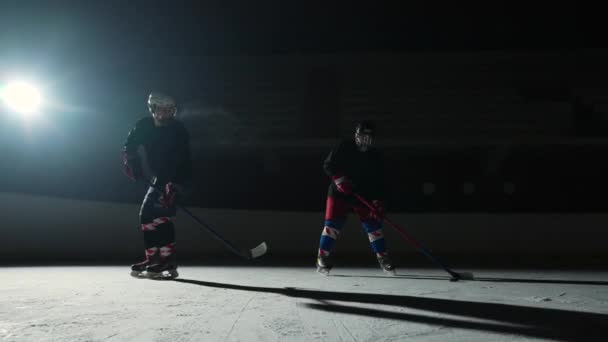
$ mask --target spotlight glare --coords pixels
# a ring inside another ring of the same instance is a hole
[[[38,90],[33,86],[25,82],[13,82],[15,83],[10,83],[0,91],[0,96],[6,105],[16,112],[27,114],[32,113],[37,111],[41,103],[41,96]]]

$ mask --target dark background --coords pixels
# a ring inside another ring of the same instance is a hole
[[[357,5],[346,2],[252,2],[66,1],[3,1],[0,10],[0,78],[4,81],[20,76],[39,82],[47,101],[40,117],[27,121],[1,106],[0,147],[0,191],[138,204],[142,190],[129,182],[120,172],[120,148],[135,120],[147,114],[146,95],[155,89],[169,93],[178,98],[181,119],[186,123],[192,137],[195,177],[187,204],[210,208],[322,211],[328,182],[320,165],[337,138],[351,135],[354,121],[365,117],[378,121],[379,143],[386,156],[389,209],[401,212],[605,212],[606,115],[606,51],[592,29],[593,20],[582,20],[575,7],[521,6],[506,1],[477,6],[424,3]]]

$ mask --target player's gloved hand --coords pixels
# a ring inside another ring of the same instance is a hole
[[[123,151],[123,171],[127,177],[128,177],[133,181],[137,181],[143,177],[143,171],[140,159],[137,155],[130,155]]]
[[[379,200],[373,200],[372,203],[373,209],[370,210],[370,217],[375,220],[378,221],[382,221],[385,215],[385,206],[383,201]]]
[[[337,175],[332,177],[332,179],[336,186],[338,190],[339,191],[347,195],[348,195],[352,194],[353,190],[353,186],[352,181],[345,176],[339,176]]]
[[[181,191],[181,187],[173,182],[170,182],[165,185],[165,191],[162,197],[161,201],[164,208],[169,208],[174,206],[176,202],[178,196]]]

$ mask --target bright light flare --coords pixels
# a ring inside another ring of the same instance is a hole
[[[37,111],[42,101],[40,92],[33,86],[25,82],[14,82],[9,84],[0,90],[0,96],[6,105],[15,111],[26,114],[33,113]]]

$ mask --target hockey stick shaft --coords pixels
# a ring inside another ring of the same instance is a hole
[[[423,245],[407,233],[398,225],[390,220],[388,217],[384,216],[384,220],[408,242],[420,252],[432,261],[437,265],[442,268],[454,278],[461,278],[460,274],[452,270],[448,267],[436,257],[429,252]],[[357,199],[371,210],[375,210],[375,208],[365,199],[360,195],[354,192],[354,194]]]
[[[251,253],[243,253],[238,249],[229,241],[222,236],[208,223],[201,219],[195,215],[189,210],[182,205],[176,204],[176,207],[185,213],[189,216],[196,222],[207,232],[218,241],[222,243],[228,249],[235,254],[246,259],[252,259]],[[152,187],[156,191],[162,194],[164,193],[150,180],[146,178],[146,181],[150,187]]]

